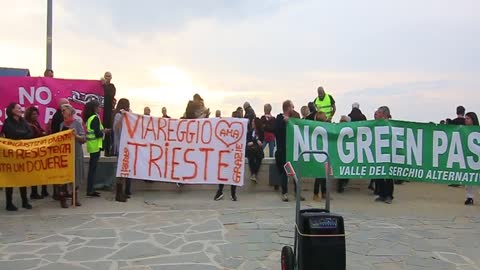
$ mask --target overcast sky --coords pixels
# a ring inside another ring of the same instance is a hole
[[[263,0],[138,0],[134,1],[118,0],[54,0],[53,67],[57,78],[99,79],[107,69],[112,72],[117,90],[117,99],[123,97],[129,98],[136,112],[143,112],[143,106],[151,106],[153,114],[160,115],[161,107],[166,106],[172,117],[180,117],[193,93],[200,93],[211,110],[221,109],[224,116],[228,115],[245,101],[250,101],[257,113],[263,114],[263,103],[272,103],[275,113],[280,113],[282,100],[292,99],[297,110],[316,96],[316,88],[321,85],[337,100],[337,118],[342,114],[349,114],[352,102],[359,102],[364,113],[371,119],[375,108],[382,105],[390,106],[394,119],[421,121],[435,121],[455,115],[455,106],[462,104],[470,111],[480,112],[480,15],[480,0],[423,0],[419,1],[351,0],[332,1],[308,0],[285,1]],[[32,0],[0,0],[0,66],[29,68],[33,76],[41,76],[45,68],[46,1]]]

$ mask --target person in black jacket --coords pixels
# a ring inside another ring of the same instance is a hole
[[[466,110],[464,106],[459,106],[456,108],[456,112],[457,116],[455,119],[451,120],[452,119],[447,119],[446,124],[453,125],[465,125],[465,112]],[[451,184],[447,186],[454,187],[459,187],[462,185],[456,184]]]
[[[111,72],[105,72],[103,79],[102,77],[102,82],[104,90],[104,97],[103,120],[103,124],[106,129],[111,129],[113,122],[113,114],[114,102],[116,91],[115,85],[111,83],[112,76]],[[111,156],[112,152],[111,144],[112,138],[111,134],[106,134],[103,144],[103,149],[106,156]]]
[[[243,105],[243,108],[245,112],[244,117],[245,118],[249,120],[248,123],[248,131],[251,131],[252,127],[252,123],[253,121],[256,117],[255,111],[254,111],[249,102],[245,102]]]
[[[360,107],[359,103],[356,102],[352,104],[352,109],[349,115],[351,122],[362,121],[366,121],[367,119],[365,115],[362,112],[359,107]]]
[[[456,109],[457,118],[456,118],[452,120],[447,121],[447,124],[456,125],[465,125],[465,111],[466,111],[465,107],[461,106],[458,106]]]
[[[33,133],[29,125],[26,121],[22,116],[22,109],[20,105],[16,103],[10,103],[6,110],[7,119],[4,122],[3,128],[1,133],[5,136],[5,138],[16,140],[27,139],[33,138]],[[6,211],[17,211],[18,209],[13,203],[12,199],[13,191],[13,187],[8,187],[5,189],[6,197]],[[28,209],[32,209],[27,197],[27,187],[19,187],[22,200],[22,207]]]
[[[286,135],[287,123],[289,118],[293,116],[294,106],[291,100],[287,100],[283,102],[282,107],[283,113],[277,115],[276,120],[275,130],[275,134],[277,142],[277,149],[275,153],[275,159],[276,163],[281,179],[282,197],[282,201],[287,202],[288,200],[288,178],[284,170],[284,166],[286,162]],[[295,190],[296,188],[296,183],[294,182]],[[304,200],[303,196],[301,199]]]
[[[250,180],[256,182],[257,180],[257,175],[259,171],[262,161],[264,157],[264,153],[262,147],[264,139],[264,133],[263,129],[262,122],[259,118],[255,118],[252,122],[252,128],[248,131],[247,136],[247,147],[246,149],[249,166],[251,174]]]
[[[41,125],[38,120],[39,116],[39,111],[37,107],[33,106],[27,108],[24,114],[24,118],[27,122],[29,125],[31,129],[33,134],[33,138],[38,138],[46,135],[46,134],[45,130],[41,127]],[[49,196],[48,190],[47,189],[47,185],[42,185],[42,187],[41,194],[39,194],[37,186],[32,186],[31,188],[31,192],[30,199],[42,199]]]
[[[384,202],[388,204],[391,204],[393,200],[394,196],[393,197],[394,189],[394,180],[390,179],[378,179],[376,180],[375,181],[375,188],[377,192],[378,196],[375,200],[375,201],[380,202]],[[390,109],[386,106],[381,106],[376,111],[374,116],[375,120],[381,120],[379,119],[388,120],[392,118],[392,117],[390,113]]]
[[[249,119],[250,122],[257,117],[256,116],[255,112],[248,101],[243,104],[243,108],[245,112],[244,118],[245,118]]]
[[[352,109],[349,115],[347,116],[350,117],[350,122],[362,121],[366,121],[367,119],[360,109],[360,107],[359,103],[356,102],[352,104]],[[374,180],[370,180],[370,182],[368,188],[369,189],[373,191],[374,191],[375,195],[379,195],[377,194],[378,189],[376,190],[374,186],[375,182]]]

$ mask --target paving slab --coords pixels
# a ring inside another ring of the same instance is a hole
[[[238,202],[227,201],[213,202],[209,192],[187,192],[137,191],[127,204],[115,203],[106,198],[82,199],[84,206],[73,209],[59,209],[57,204],[40,202],[30,212],[0,213],[0,269],[28,270],[33,269],[79,269],[88,270],[137,269],[280,269],[280,251],[283,245],[293,245],[294,227],[294,202],[282,203],[276,193],[249,194],[240,189]],[[468,208],[450,198],[463,198],[463,193],[456,189],[434,185],[420,185],[409,183],[396,188],[396,201],[391,205],[374,203],[366,190],[348,191],[332,200],[332,211],[340,213],[344,216],[346,225],[347,269],[363,270],[432,269],[480,270],[479,248],[480,228],[479,208],[475,206]],[[423,194],[426,189],[429,193],[437,192],[438,196],[425,198]],[[306,206],[321,206],[313,201],[305,201]]]
[[[150,257],[161,255],[170,254],[170,251],[162,248],[157,247],[150,243],[132,243],[122,248],[109,257],[109,259],[116,260],[129,260],[141,258]]]

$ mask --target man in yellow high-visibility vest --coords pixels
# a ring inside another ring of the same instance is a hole
[[[315,99],[314,102],[317,112],[323,112],[325,113],[327,117],[327,121],[331,122],[334,115],[336,111],[336,108],[335,101],[331,95],[326,93],[322,86],[321,86],[317,88],[318,95]]]

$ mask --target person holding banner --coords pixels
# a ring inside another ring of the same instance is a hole
[[[94,197],[98,197],[101,195],[94,190],[94,183],[97,166],[100,158],[100,153],[103,147],[103,139],[105,135],[110,133],[110,129],[104,129],[98,114],[100,106],[100,104],[97,100],[93,100],[86,103],[84,113],[84,120],[86,123],[87,133],[86,137],[87,141],[87,151],[90,155],[88,176],[87,177],[87,196]]]
[[[150,107],[146,106],[148,107],[144,107],[144,115],[149,116],[150,116],[151,112],[151,111]]]
[[[465,186],[466,192],[466,200],[464,204],[467,205],[473,205],[474,203],[474,197],[476,190],[475,186],[467,185]],[[476,113],[472,112],[468,112],[465,116],[465,125],[468,126],[479,126],[479,121],[477,116]]]
[[[121,98],[117,104],[115,111],[114,118],[113,126],[114,132],[114,151],[118,157],[119,152],[120,142],[122,131],[123,113],[130,112],[130,104],[128,99]],[[123,178],[117,178],[116,193],[115,200],[121,202],[126,202],[129,197],[130,199],[131,191],[131,178],[125,178],[125,192],[123,192],[123,184],[122,182]]]
[[[67,104],[69,104],[69,100],[65,98],[61,98],[57,100],[58,106],[56,111],[53,116],[50,120],[47,125],[47,133],[50,134],[58,133],[60,130],[60,126],[63,121],[63,116],[61,111],[62,105]],[[59,200],[58,191],[61,188],[60,185],[53,185],[53,194],[52,198],[55,200]]]
[[[314,191],[313,200],[318,202],[321,201],[321,197],[326,198],[326,178],[315,178],[314,187]],[[310,120],[322,122],[327,122],[327,116],[324,112],[318,111],[313,115],[313,119],[308,119]],[[322,197],[319,196],[319,191],[321,191],[321,193]],[[306,117],[310,117],[312,116],[308,116]]]
[[[215,201],[218,201],[224,198],[224,193],[223,195],[224,184],[219,184],[218,187],[218,189],[214,198]],[[231,185],[231,200],[233,201],[237,201],[236,191],[236,187],[235,185]],[[235,111],[233,112],[232,113],[232,117],[235,118],[244,118],[237,112],[239,111]]]
[[[300,111],[302,119],[306,119],[306,117],[310,114],[310,110],[309,110],[308,106],[302,106]]]
[[[337,192],[339,193],[343,193],[345,190],[345,186],[348,184],[349,180],[350,179],[338,179],[337,182]],[[340,119],[340,123],[345,122],[351,122],[351,120],[350,116],[342,115]]]
[[[464,106],[457,106],[456,111],[457,117],[454,119],[446,119],[446,124],[451,125],[466,125],[465,118],[465,112],[466,110]],[[450,184],[447,186],[452,187],[459,187],[462,185],[456,184]]]
[[[162,107],[162,118],[170,118],[172,117],[168,116],[166,107]]]
[[[205,104],[203,98],[197,93],[193,95],[193,100],[188,101],[184,116],[185,119],[192,119],[209,118],[210,113],[210,109],[205,107]],[[183,183],[176,183],[176,184],[179,189],[183,187]]]
[[[255,118],[252,122],[252,126],[251,130],[247,134],[247,149],[246,149],[249,166],[251,174],[250,180],[256,182],[257,180],[257,175],[259,171],[262,161],[264,157],[264,153],[262,147],[264,139],[264,133],[263,129],[262,122],[259,118]]]
[[[39,111],[37,107],[33,106],[31,106],[26,110],[24,115],[25,119],[29,125],[33,133],[33,138],[38,138],[46,135],[46,133],[44,129],[43,129],[38,121]],[[30,199],[42,199],[49,196],[46,185],[42,185],[42,189],[41,194],[38,193],[38,189],[37,186],[32,186],[31,189]]]
[[[379,179],[375,180],[375,189],[377,190],[378,187],[378,196],[375,200],[375,201],[380,202],[384,202],[388,204],[391,204],[394,197],[393,198],[394,188],[394,180],[390,179]],[[377,110],[374,115],[375,120],[388,120],[392,118],[390,112],[389,107],[385,106],[380,106]]]
[[[22,109],[19,103],[10,103],[6,110],[7,119],[5,119],[1,133],[3,134],[5,138],[15,140],[22,140],[29,139],[33,138],[33,133],[29,126],[27,122],[22,116]],[[10,187],[5,188],[6,200],[6,211],[17,211],[18,209],[13,203],[13,189],[14,188]],[[26,209],[32,209],[32,206],[29,202],[27,196],[27,187],[20,187],[20,193],[22,201],[22,207]]]
[[[69,104],[63,104],[62,107],[62,113],[64,117],[64,121],[61,123],[60,128],[61,131],[73,129],[75,138],[75,174],[74,189],[72,186],[72,193],[75,192],[75,206],[81,206],[79,199],[79,187],[83,181],[84,177],[84,155],[82,146],[86,141],[85,131],[84,130],[81,119],[75,118],[75,109]],[[67,185],[61,185],[59,192],[60,203],[62,208],[68,208],[68,204],[66,202],[66,198],[68,193],[68,189]],[[73,199],[72,202],[73,205]]]

